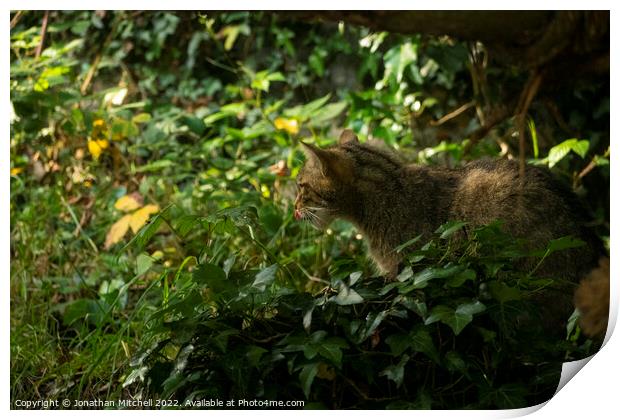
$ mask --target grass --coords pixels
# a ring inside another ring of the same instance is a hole
[[[299,140],[325,145],[333,141],[335,128],[350,127],[367,137],[381,138],[424,163],[458,162],[473,156],[499,154],[495,140],[508,141],[510,129],[493,131],[466,157],[459,139],[423,149],[417,143],[416,132],[408,128],[413,117],[433,121],[471,99],[467,63],[437,64],[425,48],[446,56],[466,57],[466,44],[391,35],[382,36],[373,53],[358,41],[370,35],[367,30],[347,25],[341,34],[335,26],[278,21],[268,14],[225,13],[209,17],[167,12],[143,12],[135,19],[124,12],[110,12],[105,18],[94,12],[51,12],[44,53],[37,57],[42,12],[24,13],[11,31],[11,103],[15,112],[11,122],[11,255],[10,302],[11,399],[71,398],[80,399],[133,397],[146,390],[138,381],[123,387],[148,339],[164,334],[153,317],[185,297],[187,286],[203,297],[195,306],[197,319],[208,318],[215,305],[209,291],[213,277],[198,285],[192,283],[198,268],[208,266],[217,280],[224,269],[235,274],[240,285],[268,266],[279,265],[272,292],[332,297],[347,270],[361,271],[365,279],[375,275],[362,242],[351,225],[336,221],[325,234],[293,220],[291,208],[295,198],[295,177],[302,163]],[[160,228],[148,234],[130,232],[108,249],[104,246],[109,229],[125,214],[114,207],[119,198],[136,193],[144,203],[167,209]],[[330,62],[343,55],[360,64],[356,69],[341,68],[360,85],[355,90],[323,83],[330,80]],[[418,58],[403,70],[402,83],[385,69],[401,53],[403,43],[415,43]],[[87,93],[79,91],[99,51],[103,58]],[[569,155],[555,166],[569,174],[579,169],[578,156]],[[179,344],[164,346],[161,360],[165,367],[177,359]],[[105,50],[100,50],[101,23],[117,26]],[[586,99],[571,99],[569,116],[594,106]],[[498,71],[494,85],[509,86],[521,77]],[[235,66],[233,72],[198,61],[211,53],[215,61]],[[89,148],[93,139],[109,141],[97,158]],[[302,325],[299,316],[281,318],[298,330]],[[106,94],[125,95],[119,106],[108,102]],[[608,165],[593,168],[589,176],[605,176]],[[406,103],[425,102],[429,107],[414,112]],[[242,27],[237,38],[226,41],[216,34],[233,33]],[[281,321],[276,313],[253,312],[262,316],[276,316],[265,323]],[[553,131],[533,115],[537,128]],[[474,117],[463,125],[467,130],[479,123]],[[425,67],[432,69],[427,75],[411,77]],[[548,148],[538,135],[541,157]],[[321,321],[326,329],[334,327],[327,318]],[[394,360],[393,376],[398,377],[398,360]],[[384,89],[376,90],[376,81],[383,80]],[[421,392],[420,405],[429,401]],[[308,67],[308,51],[315,57]],[[299,377],[290,378],[294,390]],[[598,147],[592,139],[591,154]],[[382,359],[388,368],[393,360]],[[429,373],[437,368],[426,364]]]

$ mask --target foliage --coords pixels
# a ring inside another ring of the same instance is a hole
[[[329,280],[313,293],[299,293],[286,286],[286,272],[278,263],[251,270],[236,270],[234,262],[225,261],[222,267],[206,261],[174,275],[175,291],[169,295],[166,305],[148,318],[148,330],[142,350],[135,355],[125,385],[140,381],[147,386],[148,395],[179,401],[182,407],[203,399],[233,399],[304,400],[313,408],[516,408],[538,404],[550,398],[557,388],[562,360],[586,356],[592,343],[579,338],[574,324],[568,332],[569,340],[557,336],[554,341],[541,329],[542,321],[530,297],[549,279],[539,279],[514,269],[515,257],[531,255],[504,234],[498,224],[477,228],[467,242],[450,240],[463,223],[450,223],[439,228],[436,237],[408,255],[408,263],[395,282],[385,283],[382,278],[364,278],[348,260],[337,260]],[[534,253],[546,255],[564,247],[582,246],[567,239]],[[208,231],[227,223],[225,216],[202,227]]]
[[[40,31],[45,12],[13,12],[11,18],[11,400],[48,398],[109,399],[142,395],[242,395],[281,392],[334,407],[501,407],[541,400],[553,386],[556,366],[531,365],[512,343],[509,327],[497,323],[497,308],[524,304],[528,286],[500,255],[491,255],[507,278],[493,284],[482,255],[449,243],[449,228],[411,260],[394,285],[384,285],[365,258],[363,239],[350,224],[335,221],[324,235],[293,221],[294,179],[302,163],[301,140],[326,146],[346,127],[354,129],[363,140],[380,138],[417,163],[457,165],[479,156],[513,155],[517,143],[511,121],[501,123],[476,145],[467,140],[481,125],[475,107],[440,125],[441,118],[476,97],[480,113],[523,83],[525,75],[488,66],[486,86],[473,79],[472,46],[446,38],[407,37],[348,25],[292,21],[272,13],[116,12],[50,11],[44,38]],[[549,165],[589,201],[594,227],[605,238],[609,229],[609,84],[601,83],[564,90],[555,109],[567,119],[561,123],[544,108],[531,107],[532,163]],[[568,341],[539,350],[542,356],[560,349],[577,358],[588,349],[576,329]],[[487,239],[471,239],[484,248],[502,238],[493,234]],[[348,395],[328,403],[332,386]],[[269,387],[268,378],[282,379],[279,388]]]

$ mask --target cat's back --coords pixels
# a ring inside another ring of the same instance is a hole
[[[453,204],[454,211],[477,223],[488,223],[496,219],[501,219],[521,226],[514,226],[525,234],[534,222],[543,223],[552,213],[554,217],[560,216],[574,219],[572,215],[577,209],[570,210],[571,205],[577,206],[572,192],[558,181],[547,169],[527,165],[523,179],[519,173],[519,165],[516,161],[484,159],[468,163],[461,169]],[[535,215],[537,220],[531,220]]]
[[[497,220],[503,220],[511,233],[520,236],[527,236],[534,230],[542,230],[546,238],[555,235],[574,233],[584,216],[581,206],[570,189],[559,181],[545,168],[527,165],[524,178],[520,176],[518,162],[501,159],[481,159],[470,162],[460,168],[451,168],[416,165],[408,165],[403,168],[406,184],[416,197],[420,197],[440,214],[441,223],[447,220],[464,220],[475,226],[488,224]]]
[[[520,176],[518,161],[484,159],[467,164],[462,168],[451,208],[450,219],[465,220],[474,225],[488,224],[496,220],[503,220],[505,229],[515,237],[526,239],[533,248],[544,248],[550,240],[570,235],[585,240],[588,246],[577,251],[565,253],[565,258],[555,258],[558,265],[554,270],[565,271],[574,274],[589,269],[594,261],[596,243],[591,232],[586,228],[587,214],[582,204],[568,186],[562,183],[547,168],[526,165],[524,178]]]

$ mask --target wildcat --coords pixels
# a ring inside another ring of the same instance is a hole
[[[324,228],[335,218],[347,219],[358,228],[366,239],[371,257],[388,278],[394,278],[398,273],[401,256],[394,248],[419,235],[428,236],[444,223],[453,220],[466,221],[471,228],[502,219],[504,231],[515,237],[525,239],[532,249],[544,248],[550,240],[570,235],[586,241],[586,246],[553,253],[538,270],[537,274],[573,283],[565,297],[557,301],[563,308],[561,317],[572,310],[571,296],[575,285],[595,264],[597,256],[595,241],[584,225],[585,215],[573,193],[556,180],[548,170],[527,165],[523,179],[519,175],[518,163],[505,160],[476,160],[460,168],[454,169],[407,164],[393,151],[379,144],[361,143],[351,130],[344,130],[336,146],[323,149],[302,142],[307,159],[297,178],[298,194],[295,203],[295,218],[309,220],[318,228]],[[521,263],[524,269],[532,268],[536,261],[524,259]]]

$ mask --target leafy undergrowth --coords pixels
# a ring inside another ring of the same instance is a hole
[[[410,243],[408,262],[394,283],[379,277],[365,277],[353,260],[337,260],[329,269],[329,280],[313,279],[314,292],[299,292],[289,286],[291,271],[267,258],[261,269],[246,269],[233,257],[218,266],[205,258],[190,256],[173,276],[143,253],[138,262],[140,273],[157,272],[162,282],[174,281],[161,309],[148,317],[143,348],[133,356],[124,385],[138,389],[142,398],[153,397],[175,400],[187,407],[192,401],[242,399],[250,400],[305,401],[305,408],[391,408],[396,409],[513,408],[529,406],[549,400],[558,386],[562,361],[585,357],[591,350],[593,343],[582,338],[572,318],[555,339],[543,330],[538,308],[531,300],[532,294],[554,283],[514,269],[515,258],[525,255],[518,244],[502,232],[498,223],[473,230],[469,240],[454,241],[452,237],[465,224],[456,222],[443,225],[428,243]],[[209,218],[182,216],[176,224],[176,230],[247,230],[255,209],[250,207],[223,211]],[[153,228],[166,219],[166,211],[140,232],[133,245],[144,246],[153,234]],[[578,245],[569,239],[551,243],[544,254]]]
[[[554,386],[541,365],[526,364],[510,329],[495,322],[526,303],[514,289],[519,275],[502,259],[503,283],[491,283],[483,252],[454,246],[436,237],[431,254],[412,258],[397,287],[372,277],[361,235],[350,225],[337,221],[323,234],[293,220],[296,175],[303,163],[300,141],[328,147],[345,127],[355,130],[362,141],[383,140],[413,163],[454,167],[484,156],[511,158],[519,149],[514,118],[502,122],[476,143],[468,140],[498,109],[513,108],[501,98],[518,98],[528,74],[495,66],[492,58],[483,77],[472,71],[480,46],[442,37],[400,35],[337,22],[305,22],[269,12],[69,11],[15,11],[11,13],[10,205],[11,253],[11,400],[110,400],[152,395],[194,398],[203,395],[290,395],[328,407],[394,406],[398,401],[417,401],[419,407],[506,406],[500,399],[507,389],[528,402]],[[530,163],[549,166],[585,199],[591,212],[590,223],[609,248],[609,80],[601,79],[559,91],[529,111]],[[409,334],[430,335],[434,352],[398,347]],[[558,346],[558,356],[579,357],[581,343],[576,336]],[[521,331],[525,341],[544,343],[541,334]],[[182,375],[173,376],[176,361],[188,356]],[[467,266],[462,271],[445,267],[449,262]],[[424,303],[416,314],[406,302]],[[535,360],[546,360],[547,348]],[[418,281],[426,271],[429,283]],[[542,379],[532,386],[537,371]]]

